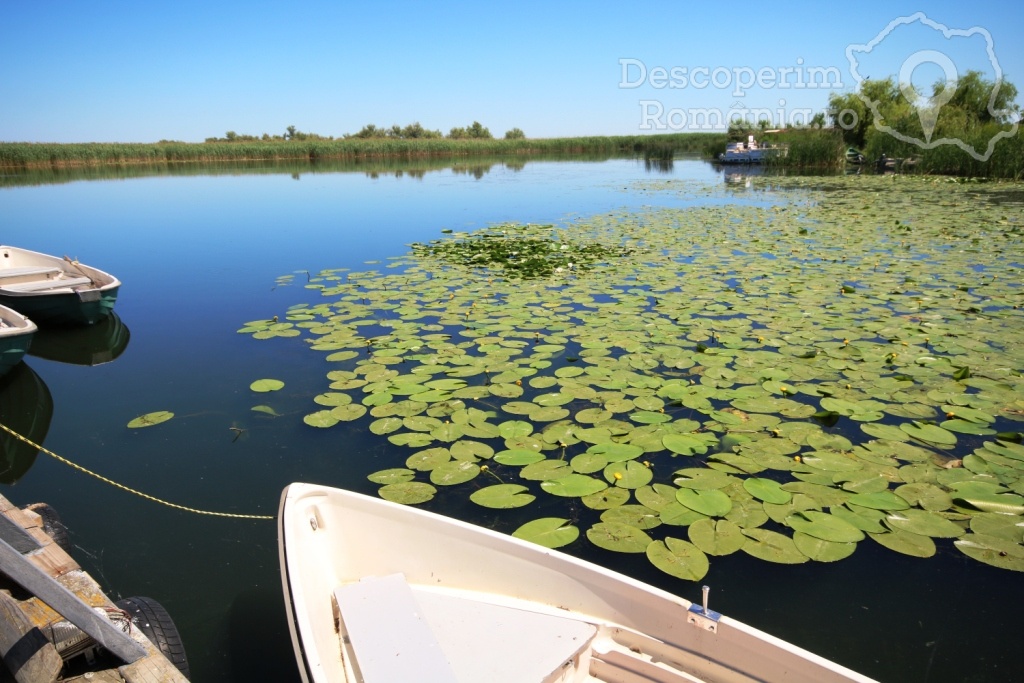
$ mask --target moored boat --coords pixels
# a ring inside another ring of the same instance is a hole
[[[92,324],[108,315],[113,308],[121,283],[114,276],[66,257],[61,258],[10,246],[0,246],[0,303],[29,317],[41,324],[69,325]]]
[[[760,145],[751,134],[746,142],[740,141],[727,143],[725,152],[718,155],[717,162],[725,164],[757,164],[762,163],[769,159],[786,155],[788,149],[784,146],[768,145]]]
[[[707,608],[694,603],[572,556],[434,513],[335,488],[297,483],[284,489],[278,521],[280,561],[289,625],[302,679],[307,683],[376,683],[396,681],[580,682],[593,681],[700,682],[781,681],[812,683],[871,680],[862,675]]]
[[[16,311],[0,305],[0,376],[4,375],[20,362],[28,350],[38,327],[30,320]]]

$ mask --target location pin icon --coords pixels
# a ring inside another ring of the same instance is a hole
[[[940,52],[932,50],[917,51],[902,63],[899,75],[899,87],[906,99],[914,106],[918,113],[926,143],[930,143],[937,121],[941,107],[950,101],[957,89],[958,74],[955,66],[948,56]],[[941,90],[930,97],[926,97],[916,92],[912,84],[913,71],[922,64],[935,64],[943,70],[945,80]]]

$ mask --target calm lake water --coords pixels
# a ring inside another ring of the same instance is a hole
[[[246,321],[268,318],[295,303],[319,301],[318,292],[302,288],[306,275],[327,268],[376,269],[408,251],[408,243],[439,238],[441,229],[470,230],[502,222],[556,223],[625,207],[682,205],[688,200],[639,189],[638,181],[689,180],[721,186],[722,193],[692,202],[771,201],[771,196],[726,183],[720,171],[700,161],[678,160],[669,168],[650,168],[642,160],[518,161],[379,170],[339,170],[305,167],[206,169],[194,174],[107,178],[24,185],[9,177],[0,182],[0,243],[73,257],[115,274],[124,282],[116,310],[123,326],[113,362],[90,365],[81,345],[93,343],[101,361],[104,343],[77,339],[78,355],[63,349],[61,335],[49,335],[0,397],[0,405],[30,401],[53,413],[35,426],[48,449],[129,486],[182,505],[233,513],[276,514],[281,489],[292,481],[309,481],[375,493],[366,475],[390,464],[382,437],[354,436],[344,426],[320,431],[302,424],[313,396],[323,391],[325,365],[295,340],[258,341],[236,332]],[[935,559],[914,560],[865,541],[851,558],[833,564],[773,565],[739,553],[714,559],[708,577],[713,608],[879,679],[892,682],[1024,680],[1024,665],[1017,649],[1024,584],[1019,575],[971,561],[945,543]],[[156,598],[171,612],[185,642],[195,681],[298,681],[282,605],[274,522],[201,516],[161,506],[107,485],[41,454],[15,482],[2,485],[1,492],[19,506],[43,500],[57,509],[70,529],[75,558],[116,598],[140,594]],[[701,587],[657,572],[644,558],[591,551],[583,540],[568,549],[690,599],[698,599]],[[249,391],[250,382],[265,377],[283,379],[287,387],[273,396],[276,420],[251,411],[252,406],[271,401]],[[154,429],[131,430],[125,426],[135,416],[158,410],[174,411],[176,418]],[[493,525],[491,511],[446,508],[440,495],[433,508]],[[276,277],[295,273],[295,285],[275,286]]]

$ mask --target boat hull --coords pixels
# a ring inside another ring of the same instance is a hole
[[[109,315],[114,307],[121,284],[119,280],[108,273],[72,260],[8,246],[0,246],[0,305],[9,307],[31,318],[40,324],[59,326],[91,325]]]
[[[486,595],[518,609],[571,618],[597,626],[606,644],[593,648],[595,663],[579,662],[580,675],[557,680],[574,681],[609,680],[593,673],[607,664],[600,653],[603,647],[617,648],[619,658],[639,658],[638,651],[653,648],[652,658],[679,663],[671,675],[650,680],[681,680],[679,670],[699,681],[790,681],[794,683],[871,680],[852,671],[725,616],[715,615],[714,632],[693,620],[692,602],[566,554],[429,512],[346,491],[307,484],[292,484],[284,491],[279,519],[279,547],[283,583],[293,643],[303,679],[308,683],[340,683],[361,680],[347,645],[352,639],[339,636],[331,595],[339,588],[369,578],[399,574],[419,593],[455,595],[472,600]],[[478,649],[478,656],[498,659],[497,642]]]
[[[5,375],[20,362],[29,349],[37,330],[36,325],[25,316],[7,307],[0,306],[0,376]]]

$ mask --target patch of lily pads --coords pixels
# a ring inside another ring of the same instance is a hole
[[[637,553],[671,576],[699,581],[717,556],[739,552],[764,561],[789,564],[841,561],[867,542],[913,557],[930,557],[943,546],[995,567],[1024,572],[1024,406],[1023,213],[988,198],[1000,185],[964,185],[943,179],[851,177],[827,180],[772,178],[762,202],[618,212],[554,226],[501,226],[421,244],[383,271],[328,270],[309,277],[305,286],[320,297],[266,320],[248,322],[239,332],[308,347],[325,371],[325,386],[303,419],[312,428],[365,431],[389,446],[393,461],[371,476],[383,498],[409,504],[427,503],[442,487],[490,510],[545,511],[514,534],[554,548],[584,542],[615,552]],[[657,192],[674,192],[673,183],[660,183]]]

